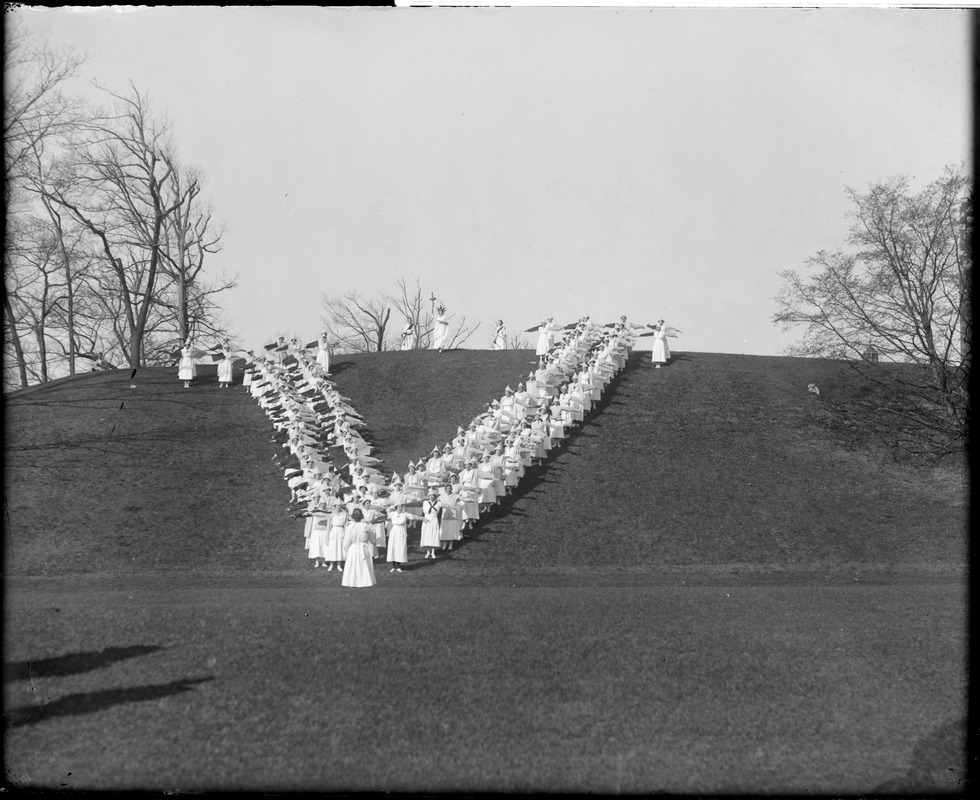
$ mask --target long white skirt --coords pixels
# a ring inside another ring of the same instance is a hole
[[[550,349],[550,336],[546,333],[540,333],[537,341],[535,354],[538,356],[547,355]]]
[[[385,524],[384,522],[373,523],[374,535],[374,544],[376,548],[384,548],[387,546]]]
[[[190,357],[180,359],[179,368],[178,379],[184,381],[192,380],[196,375],[196,366],[194,362]]]
[[[309,558],[314,559],[318,558],[325,559],[328,542],[329,530],[329,526],[322,526],[314,525],[310,533],[309,540]]]
[[[388,535],[388,546],[386,560],[389,562],[408,563],[408,556],[407,531],[405,525],[394,525]]]
[[[439,547],[440,543],[440,536],[439,521],[425,517],[422,522],[420,547]]]
[[[457,518],[449,518],[444,515],[440,528],[440,541],[455,541],[461,539],[461,521]]]
[[[231,383],[233,376],[233,362],[229,359],[224,359],[219,362],[217,373],[219,382]]]
[[[368,542],[354,542],[349,545],[342,580],[342,586],[358,588],[374,586],[377,582],[373,565],[371,547]]]
[[[662,338],[656,337],[653,344],[652,351],[652,362],[657,363],[666,364],[670,357],[669,347],[666,339]]]
[[[316,359],[317,364],[324,372],[329,372],[329,365],[330,361],[329,352],[324,350],[319,350]]]
[[[334,526],[322,529],[328,532],[324,544],[324,552],[322,557],[330,562],[340,562],[344,560],[343,551],[343,541],[345,530],[345,526]]]

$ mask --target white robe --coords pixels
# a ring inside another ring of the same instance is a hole
[[[449,325],[448,320],[444,317],[440,315],[435,322],[433,338],[433,349],[443,349],[447,344]]]

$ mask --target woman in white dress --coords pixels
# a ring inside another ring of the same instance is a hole
[[[452,550],[455,542],[461,539],[461,507],[462,501],[458,491],[458,484],[450,481],[449,485],[438,500],[441,508],[440,531],[440,549]]]
[[[226,388],[231,384],[233,377],[233,355],[229,343],[225,342],[222,346],[222,352],[223,358],[218,364],[217,372],[219,384],[219,388]]]
[[[408,321],[404,327],[401,336],[401,350],[406,351],[415,349],[417,338],[414,324],[412,321]]]
[[[438,317],[435,318],[432,347],[441,353],[447,345],[449,325],[448,319],[446,316],[446,308],[441,304],[437,310]]]
[[[492,505],[499,501],[496,489],[495,476],[493,466],[490,462],[490,453],[484,452],[481,460],[476,468],[476,472],[479,488],[481,493],[479,501],[480,505],[480,511],[484,513],[489,511]]]
[[[557,328],[553,323],[553,317],[549,317],[537,327],[528,330],[528,332],[538,331],[538,336],[535,353],[540,357],[547,355],[554,343],[554,335]]]
[[[498,320],[495,328],[492,349],[497,350],[503,350],[506,346],[506,329],[503,324],[502,320]]]
[[[354,508],[351,513],[352,524],[348,526],[344,540],[345,568],[341,584],[346,587],[361,588],[373,586],[377,583],[374,569],[371,539],[372,537],[371,526],[365,521],[360,508]]]
[[[407,528],[408,516],[402,503],[396,503],[388,515],[388,522],[392,525],[388,534],[387,562],[391,564],[391,572],[402,572],[402,566],[408,562]]]
[[[668,329],[661,318],[655,326],[651,326],[655,332],[651,359],[657,368],[667,364],[671,356],[668,343],[666,339],[669,334]]]
[[[308,520],[309,524],[308,545],[309,551],[307,556],[314,561],[314,569],[327,564],[325,556],[330,528],[330,514],[328,505],[324,502],[319,502],[312,511]]]
[[[472,528],[479,517],[479,499],[481,494],[477,477],[476,462],[472,459],[468,459],[458,476],[450,475],[450,483],[458,483],[462,501],[462,523],[464,529]]]
[[[374,557],[383,557],[387,546],[385,523],[386,517],[384,513],[378,509],[371,506],[377,501],[377,498],[368,496],[362,501],[362,505],[365,521],[371,525],[372,533],[372,543],[374,550]]]
[[[318,352],[316,358],[317,365],[324,374],[329,374],[330,362],[330,358],[328,334],[324,331],[318,341]]]
[[[194,347],[192,338],[188,338],[181,350],[181,356],[179,364],[178,379],[184,382],[184,388],[189,388],[191,382],[196,376],[196,365],[193,358]]]
[[[441,509],[439,504],[437,492],[433,489],[428,494],[422,505],[422,524],[420,546],[427,551],[423,558],[436,558],[436,550],[441,546],[440,533],[440,525]]]
[[[327,539],[324,549],[323,557],[327,565],[327,571],[332,571],[335,565],[339,571],[343,571],[343,563],[344,559],[343,548],[346,528],[350,518],[340,493],[338,492],[337,503],[330,517]]]

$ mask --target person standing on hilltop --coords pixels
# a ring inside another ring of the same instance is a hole
[[[180,353],[180,358],[178,374],[178,379],[184,382],[184,388],[189,388],[191,382],[196,376],[196,367],[193,356],[194,350],[192,337],[188,337]]]
[[[230,342],[225,339],[221,348],[222,358],[219,362],[217,371],[219,384],[219,388],[228,388],[233,379],[233,355]]]
[[[401,333],[401,350],[406,351],[415,349],[417,338],[415,326],[411,320],[408,320]]]
[[[671,356],[668,342],[666,341],[667,337],[675,338],[680,331],[665,325],[664,319],[659,319],[656,325],[648,326],[654,330],[654,339],[651,358],[657,369],[667,364]]]
[[[316,363],[323,374],[329,374],[330,362],[330,348],[328,334],[325,330],[321,335],[318,341],[318,352],[316,358]]]
[[[492,349],[497,350],[502,350],[506,348],[506,329],[502,321],[498,319],[493,339]]]
[[[433,348],[438,350],[441,354],[447,345],[449,324],[448,318],[446,316],[446,306],[440,305],[437,310],[437,316],[435,320],[433,338]]]
[[[539,325],[532,328],[527,329],[527,333],[538,332],[538,337],[535,352],[539,359],[543,364],[543,357],[547,355],[553,346],[555,333],[560,329],[554,323],[554,317],[549,317]]]

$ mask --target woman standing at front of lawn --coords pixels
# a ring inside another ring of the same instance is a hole
[[[343,548],[346,564],[342,581],[344,587],[362,588],[376,585],[376,579],[373,563],[373,547],[371,541],[373,536],[370,524],[365,522],[361,508],[355,507],[350,514],[352,524],[348,526],[343,543]]]

